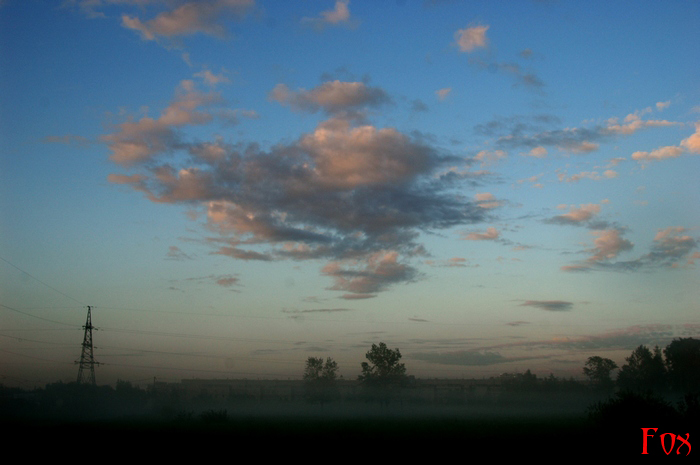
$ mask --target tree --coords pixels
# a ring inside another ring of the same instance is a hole
[[[366,354],[366,358],[372,363],[362,362],[362,374],[359,375],[359,380],[365,383],[369,383],[390,384],[404,381],[406,377],[406,369],[404,364],[399,362],[402,356],[398,348],[393,350],[390,349],[381,341],[379,345],[373,344],[370,350]]]
[[[361,362],[362,372],[357,378],[367,390],[371,397],[378,397],[382,403],[387,403],[394,392],[404,385],[408,379],[406,372],[405,364],[399,362],[402,356],[398,348],[393,350],[388,348],[385,343],[381,342],[379,345],[373,344],[370,350],[366,353],[366,357],[369,362]]]
[[[641,345],[634,350],[630,356],[626,358],[627,364],[623,365],[618,374],[617,383],[620,388],[633,391],[649,391],[662,392],[666,386],[666,371],[661,352],[658,346],[654,348],[653,352],[644,345]]]
[[[700,340],[692,338],[679,338],[673,340],[664,350],[668,374],[673,389],[687,393],[696,392],[700,391]]]
[[[319,402],[322,404],[338,397],[338,392],[336,384],[338,365],[332,358],[328,357],[324,363],[323,358],[308,357],[305,368],[303,378],[305,382],[305,395],[307,399],[312,402]]]
[[[611,371],[619,367],[617,365],[613,360],[607,358],[603,358],[599,356],[589,357],[583,369],[583,373],[590,379],[591,383],[597,387],[607,389],[612,388],[613,384],[611,376]]]

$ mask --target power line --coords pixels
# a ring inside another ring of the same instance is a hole
[[[87,305],[53,287],[20,268],[2,257],[0,257],[0,261],[1,260],[33,279],[67,298],[68,298],[78,303],[82,306]]]
[[[20,314],[41,320],[61,325],[75,327],[75,325],[45,318],[30,314],[8,306],[3,304],[0,304],[0,308],[1,307],[11,310]]]

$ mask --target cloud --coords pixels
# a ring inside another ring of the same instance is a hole
[[[629,271],[648,270],[661,267],[670,268],[677,268],[698,246],[698,239],[687,234],[687,229],[680,227],[669,227],[658,231],[654,238],[649,252],[634,260],[622,261],[610,261],[616,258],[619,253],[633,248],[633,243],[621,237],[621,231],[615,230],[596,231],[592,234],[598,236],[594,242],[594,248],[590,250],[593,254],[585,263],[562,267],[562,271],[587,271],[596,270]]]
[[[538,158],[544,158],[547,154],[548,153],[546,148],[541,146],[539,146],[531,149],[529,153],[527,155]]]
[[[336,0],[335,5],[333,10],[322,11],[319,16],[314,18],[304,17],[301,21],[303,25],[309,26],[317,30],[322,30],[328,26],[337,26],[344,25],[348,27],[355,27],[359,24],[357,20],[351,17],[349,6],[349,0]]]
[[[650,152],[638,151],[633,153],[631,156],[632,160],[643,161],[660,160],[670,158],[674,158],[680,156],[683,152],[683,148],[676,146],[667,146],[656,149]]]
[[[200,0],[185,3],[174,9],[160,13],[153,19],[143,23],[139,18],[122,15],[122,26],[140,32],[143,40],[155,40],[159,37],[172,38],[200,33],[221,38],[226,35],[226,30],[222,23],[231,18],[242,18],[254,5],[254,0]]]
[[[556,224],[569,225],[579,225],[587,222],[600,212],[601,208],[600,205],[594,204],[587,204],[585,205],[580,205],[579,208],[571,207],[569,212],[565,214],[555,216],[545,222]]]
[[[419,173],[424,172],[431,166],[430,153],[423,147],[414,144],[404,135],[393,129],[377,129],[369,125],[351,128],[348,122],[340,121],[318,127],[314,132],[303,137],[299,143],[299,147],[305,150],[315,161],[315,170],[319,182],[325,185],[342,188],[352,188],[367,185],[390,183],[398,183],[414,177]]]
[[[623,238],[620,230],[614,229],[607,230],[595,231],[590,233],[597,237],[594,241],[593,255],[587,260],[590,262],[598,262],[612,259],[617,257],[621,252],[631,250],[634,246],[632,242]]]
[[[631,135],[643,128],[656,127],[663,127],[679,125],[679,123],[662,120],[642,120],[638,114],[630,114],[625,119],[625,124],[618,124],[616,119],[609,120],[606,130],[614,134]]]
[[[240,260],[276,261],[326,259],[337,268],[326,268],[321,272],[335,280],[334,290],[345,291],[344,298],[369,298],[399,282],[410,282],[421,277],[410,264],[411,258],[428,254],[417,240],[419,232],[478,223],[485,219],[489,199],[482,199],[483,206],[454,192],[463,178],[447,178],[438,175],[444,167],[460,159],[430,145],[426,138],[409,136],[393,128],[379,128],[369,124],[356,124],[342,116],[334,116],[318,124],[315,129],[294,140],[263,150],[256,144],[230,144],[222,140],[190,142],[178,129],[211,119],[200,106],[217,100],[208,94],[200,94],[189,84],[179,97],[157,118],[119,124],[116,132],[102,139],[113,151],[112,160],[137,173],[109,175],[110,182],[131,186],[153,202],[175,204],[206,211],[206,227],[215,235],[204,240],[214,253]],[[474,172],[467,181],[472,182],[480,176]]]
[[[486,232],[482,233],[474,232],[463,235],[462,239],[467,240],[473,240],[477,241],[484,240],[495,240],[499,238],[500,234],[498,230],[493,227],[489,227]]]
[[[502,205],[502,202],[498,201],[493,194],[489,193],[475,193],[475,199],[476,203],[479,207],[487,209],[491,209],[499,207]]]
[[[685,139],[681,142],[681,146],[690,152],[696,154],[700,154],[700,122],[695,123],[695,132],[689,137]]]
[[[478,265],[469,265],[467,259],[460,257],[454,257],[447,260],[426,260],[424,264],[435,267],[457,267],[461,268],[468,267],[478,267]]]
[[[177,261],[186,260],[191,260],[192,258],[191,256],[185,253],[180,249],[176,246],[170,246],[167,255],[167,259],[172,260],[179,260]]]
[[[525,72],[519,64],[504,62],[500,63],[488,60],[479,59],[475,58],[471,58],[469,62],[492,73],[504,73],[513,77],[517,80],[512,86],[515,88],[522,86],[540,93],[545,84],[539,77],[532,73]]]
[[[427,112],[429,109],[427,105],[425,103],[418,99],[411,101],[411,110],[417,112]]]
[[[658,111],[661,111],[669,107],[671,103],[670,101],[666,101],[664,102],[658,102],[656,103],[656,107]]]
[[[572,176],[567,176],[566,172],[559,172],[557,176],[560,182],[577,182],[583,179],[588,179],[597,181],[607,179],[611,179],[617,177],[618,173],[613,170],[609,169],[600,174],[598,171],[585,171],[571,175]]]
[[[451,93],[452,89],[453,88],[443,88],[436,91],[435,92],[435,93],[440,101],[445,100],[446,97]]]
[[[573,307],[573,303],[571,302],[555,300],[548,301],[534,300],[528,300],[521,304],[521,306],[530,306],[542,309],[548,311],[570,311]]]
[[[354,311],[353,309],[343,308],[325,308],[321,309],[317,309],[295,310],[289,310],[283,309],[281,313],[292,314],[298,314],[321,313],[334,313],[349,312]]]
[[[223,73],[217,75],[213,73],[210,70],[206,69],[194,75],[201,78],[208,84],[212,86],[216,86],[217,84],[224,83],[230,83],[229,78]]]
[[[674,266],[682,259],[690,254],[690,252],[698,246],[698,240],[689,235],[685,234],[688,231],[682,227],[670,227],[662,230],[659,230],[655,237],[650,253],[643,258],[643,260],[666,266]]]
[[[455,41],[461,52],[471,52],[478,48],[482,48],[487,46],[488,40],[486,37],[486,33],[490,26],[486,25],[482,26],[476,26],[458,30],[455,34]]]
[[[681,141],[680,146],[669,146],[661,147],[650,152],[642,151],[637,151],[632,154],[632,159],[642,162],[656,161],[671,158],[675,158],[680,156],[687,151],[696,154],[700,154],[700,123],[695,124],[696,131],[689,137]]]
[[[159,118],[144,117],[137,121],[128,121],[117,125],[118,131],[112,134],[102,136],[101,140],[107,143],[112,152],[110,159],[116,163],[126,166],[147,161],[157,154],[168,152],[179,147],[180,143],[180,137],[175,128],[191,125],[199,125],[208,123],[214,118],[210,113],[201,111],[201,108],[220,102],[220,96],[216,93],[202,93],[196,90],[193,81],[186,80],[181,82],[177,90],[175,99],[161,114]]]
[[[569,127],[562,129],[544,129],[541,124],[535,124],[529,121],[549,123],[557,121],[551,117],[545,119],[541,115],[538,120],[531,118],[515,117],[497,120],[476,126],[475,130],[479,133],[491,137],[498,135],[496,146],[500,148],[526,148],[531,150],[550,147],[555,147],[562,151],[583,154],[598,150],[602,142],[612,141],[620,137],[627,136],[647,128],[677,126],[682,123],[663,120],[641,120],[646,110],[627,115],[621,124],[617,118],[611,118],[604,123],[591,127]],[[489,63],[475,61],[478,65],[488,68]],[[517,67],[512,69],[517,72]]]
[[[302,89],[293,92],[284,84],[277,84],[269,95],[269,99],[290,107],[295,110],[313,113],[321,109],[330,114],[366,107],[377,107],[391,102],[390,96],[380,88],[368,86],[361,82],[345,82],[336,80],[326,82],[310,90]]]
[[[216,279],[216,284],[223,287],[230,287],[238,283],[239,282],[239,278],[233,276],[227,275],[229,276],[222,276]]]
[[[71,134],[67,134],[62,136],[48,136],[42,139],[42,142],[47,143],[55,143],[73,146],[81,147],[85,147],[93,143],[89,139],[82,136]]]
[[[394,284],[402,282],[409,282],[417,278],[417,270],[409,265],[399,263],[397,251],[380,251],[362,260],[331,262],[322,268],[322,273],[334,278],[335,284],[329,289],[334,290],[340,290],[363,296],[377,293]]]
[[[493,150],[495,151],[482,150],[475,155],[473,159],[477,161],[481,162],[481,166],[488,166],[496,163],[500,160],[507,157],[507,153],[502,150]]]

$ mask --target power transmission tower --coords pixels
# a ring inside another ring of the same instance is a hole
[[[91,323],[91,306],[87,306],[88,309],[86,323],[83,327],[85,331],[82,346],[81,358],[79,362],[79,370],[77,380],[77,384],[87,384],[95,386],[96,384],[94,366],[100,364],[94,360],[93,351],[92,333],[93,327]]]

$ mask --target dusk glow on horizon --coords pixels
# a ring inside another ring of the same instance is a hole
[[[636,2],[400,0],[388,3],[359,0],[272,1],[260,0],[4,0],[0,8],[0,384],[29,388],[57,381],[75,382],[88,304],[92,307],[97,383],[171,381],[192,378],[301,379],[307,357],[333,357],[344,379],[356,379],[368,348],[379,341],[401,350],[408,374],[420,378],[483,378],[518,372],[581,378],[585,359],[600,354],[619,363],[638,345],[666,347],[675,337],[700,337],[700,59],[700,2]]]

